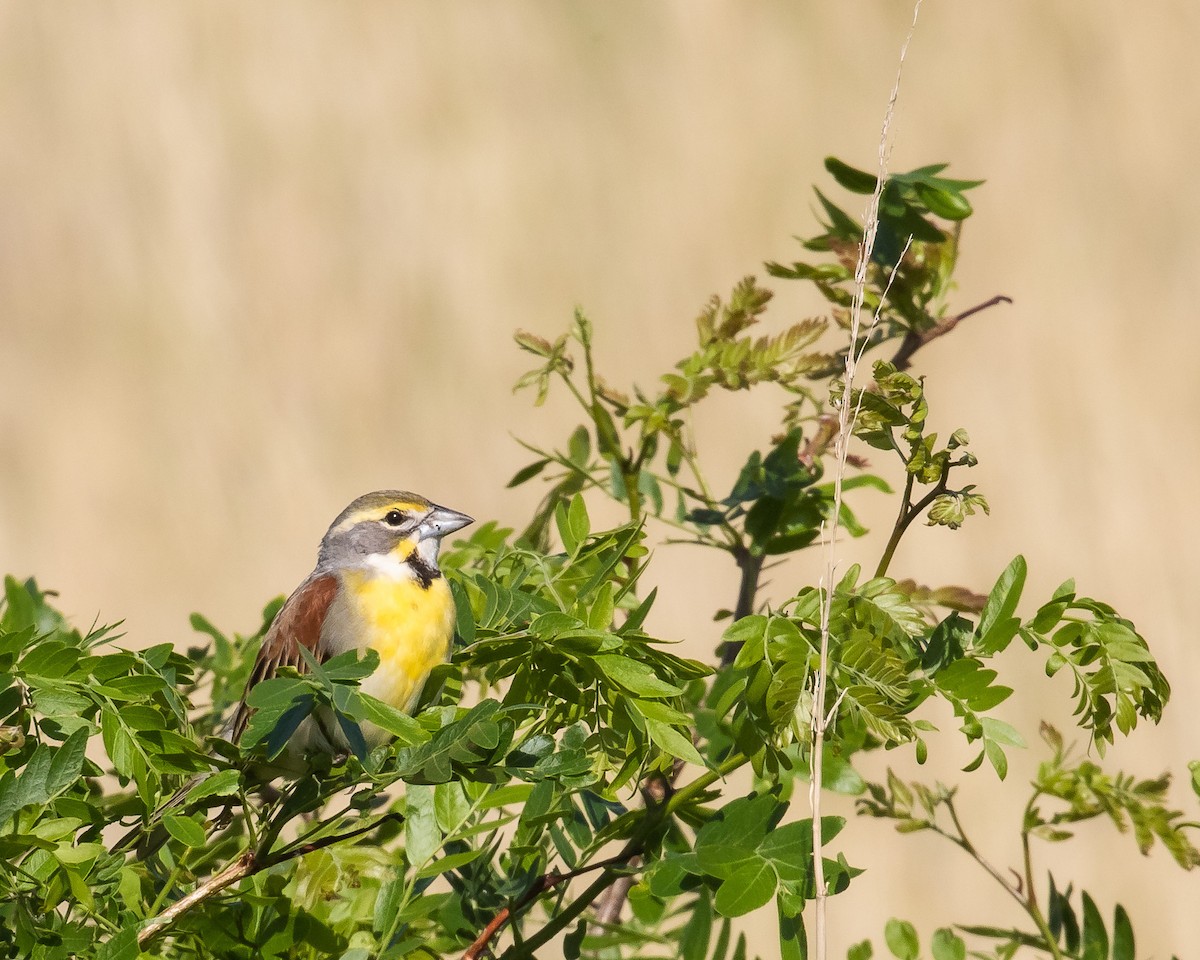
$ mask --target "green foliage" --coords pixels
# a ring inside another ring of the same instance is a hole
[[[1023,735],[1003,718],[1016,656],[1032,651],[1052,678],[1065,670],[1089,755],[1161,714],[1171,690],[1133,624],[1066,583],[1027,620],[1020,616],[1027,561],[1015,557],[985,597],[958,585],[926,586],[887,574],[897,546],[916,517],[953,531],[989,505],[972,485],[950,486],[952,475],[975,464],[962,429],[939,443],[922,379],[907,372],[915,351],[958,321],[947,312],[970,181],[945,179],[941,164],[894,177],[883,187],[878,247],[869,267],[860,353],[894,345],[866,388],[846,392],[840,378],[860,225],[820,192],[824,230],[802,244],[822,262],[767,266],[772,275],[814,283],[831,312],[767,333],[772,293],[750,276],[700,310],[693,344],[653,385],[614,389],[595,367],[593,324],[580,312],[557,340],[520,332],[516,343],[538,360],[517,385],[575,405],[581,422],[560,444],[525,444],[535,457],[509,484],[544,483],[543,498],[521,532],[486,522],[442,555],[456,603],[458,640],[452,662],[436,670],[411,717],[361,691],[378,658],[347,655],[285,671],[252,689],[250,727],[236,746],[221,735],[280,601],[269,603],[251,634],[229,636],[198,614],[191,621],[202,643],[182,656],[166,644],[135,652],[116,648],[112,629],[76,632],[34,582],[6,581],[0,647],[0,957],[166,958],[540,956],[748,960],[741,918],[773,904],[780,957],[807,957],[805,910],[814,899],[843,894],[862,871],[835,849],[847,823],[799,803],[815,775],[823,788],[857,796],[859,814],[893,820],[901,832],[936,831],[974,859],[1029,918],[1024,929],[987,926],[992,904],[980,903],[981,923],[937,929],[927,943],[934,960],[1012,956],[1019,948],[1083,960],[1134,957],[1131,920],[1118,905],[1109,924],[1091,895],[1036,882],[1032,842],[1065,843],[1078,822],[1105,818],[1145,851],[1160,843],[1185,870],[1198,864],[1193,822],[1169,805],[1167,776],[1142,781],[1072,757],[1058,732],[1042,729],[1052,757],[1042,764],[1018,829],[1024,855],[1018,881],[987,866],[963,831],[952,785],[866,781],[855,765],[871,750],[910,750],[920,763],[943,746],[933,720],[953,712],[958,732],[977,752],[965,770],[1003,779]],[[835,585],[799,585],[770,609],[759,594],[764,565],[811,548],[831,523],[859,536],[858,498],[892,494],[892,485],[852,453],[835,502],[838,446],[853,441],[882,454],[898,480],[896,524],[872,576],[852,565]],[[726,596],[688,599],[728,623],[708,663],[681,657],[656,627],[648,537],[661,530],[673,541],[719,550],[732,562]],[[746,430],[742,463],[729,490],[713,487],[694,431],[714,393],[767,389],[780,399],[779,432]],[[313,712],[339,726],[351,748],[345,756],[288,760],[284,745]],[[896,918],[882,932],[887,951],[898,959],[925,956],[917,929]],[[873,192],[875,178],[831,158],[826,167],[843,188]],[[596,521],[598,497],[620,505],[624,520],[608,528]],[[837,436],[842,403],[854,409],[853,437]],[[390,743],[368,750],[367,722],[393,735]],[[735,791],[727,777],[745,767],[754,777]],[[848,952],[856,960],[875,955],[867,939]]]
[[[867,335],[874,342],[929,330],[944,315],[958,253],[960,223],[973,213],[964,193],[984,182],[948,179],[938,176],[948,165],[937,164],[890,176],[881,191],[878,230],[867,275],[864,306],[871,315],[880,314],[880,327]],[[808,251],[833,254],[835,262],[815,264],[799,262],[786,266],[771,262],[766,268],[772,276],[810,281],[838,311],[834,318],[848,327],[846,312],[852,305],[856,261],[865,226],[816,190],[817,197],[827,218],[823,233],[802,242]],[[876,190],[876,176],[829,157],[824,165],[840,185],[856,194],[870,194]],[[947,227],[937,224],[938,219],[950,221]]]
[[[1092,761],[1073,762],[1060,732],[1043,723],[1041,733],[1053,756],[1040,766],[1024,811],[1018,836],[1025,854],[1023,874],[1015,881],[994,875],[1011,896],[1025,903],[1035,930],[1005,929],[983,925],[963,925],[961,931],[990,942],[994,953],[975,952],[975,956],[1007,957],[1024,945],[1052,955],[1102,960],[1134,957],[1133,930],[1127,913],[1118,903],[1111,928],[1106,928],[1098,907],[1086,891],[1080,893],[1080,911],[1073,906],[1071,888],[1059,892],[1053,876],[1049,876],[1045,911],[1023,890],[1033,891],[1035,878],[1031,850],[1031,838],[1059,844],[1073,837],[1069,826],[1106,816],[1121,833],[1132,829],[1140,852],[1147,855],[1157,839],[1180,866],[1189,870],[1200,864],[1200,854],[1187,832],[1196,828],[1195,823],[1180,823],[1183,813],[1168,808],[1169,775],[1143,781],[1122,773],[1108,774]],[[867,794],[858,801],[860,813],[894,821],[902,834],[930,830],[945,837],[983,864],[955,808],[956,789],[940,783],[903,782],[890,771],[886,784],[869,784]],[[1058,808],[1051,812],[1042,811],[1046,801]]]

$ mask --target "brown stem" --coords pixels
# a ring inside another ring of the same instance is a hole
[[[1004,295],[997,295],[952,317],[945,319],[931,328],[921,333],[910,331],[904,338],[891,363],[899,372],[908,369],[911,364],[912,356],[922,347],[934,340],[950,332],[962,321],[976,314],[1001,303],[1012,303],[1012,299]]]
[[[138,947],[144,947],[184,913],[232,885],[262,869],[263,865],[259,863],[255,851],[246,850],[222,870],[210,878],[190,893],[177,901],[145,925],[138,934]]]
[[[463,954],[462,960],[477,960],[488,947],[490,942],[510,920],[543,894],[566,882],[588,873],[618,865],[630,864],[639,855],[623,851],[622,853],[602,861],[562,874],[552,870],[540,876],[526,892],[509,907],[502,908],[483,929]]]
[[[596,912],[595,923],[602,926],[610,926],[619,922],[622,910],[630,890],[637,880],[632,874],[622,876],[609,888]],[[641,857],[630,859],[630,866],[639,866]]]
[[[144,947],[186,912],[232,885],[263,870],[374,830],[389,819],[403,819],[402,815],[391,813],[365,826],[340,834],[331,835],[287,848],[272,856],[268,851],[278,832],[269,832],[267,840],[256,849],[245,850],[224,868],[148,922],[138,934],[139,947]]]

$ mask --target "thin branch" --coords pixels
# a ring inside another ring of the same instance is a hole
[[[936,831],[949,839],[971,856],[1023,909],[1028,909],[1028,904],[1017,889],[1005,879],[1003,875],[982,856],[966,835],[951,799],[947,799],[945,803],[958,836],[951,836],[935,826]]]
[[[625,874],[618,878],[609,889],[597,910],[594,922],[600,926],[611,926],[618,923],[625,902],[631,889],[636,882],[634,874]],[[630,867],[640,866],[641,858],[637,857],[630,860]]]
[[[246,850],[222,870],[151,920],[139,931],[138,938],[139,947],[144,947],[182,915],[194,907],[263,868],[253,850]]]
[[[668,775],[656,774],[643,781],[641,785],[641,793],[648,813],[664,803],[670,798],[675,785],[685,766],[685,761],[676,758]],[[618,879],[605,895],[598,908],[595,922],[600,925],[610,925],[618,922],[626,899],[634,881],[631,875],[624,875]],[[642,856],[636,855],[629,860],[630,867],[640,865]],[[693,741],[696,734],[693,730]]]
[[[553,886],[580,874],[603,866],[605,873],[581,893],[579,897],[547,923],[545,927],[518,947],[513,957],[530,957],[533,951],[551,939],[607,889],[626,875],[611,870],[620,863],[630,869],[641,856],[646,842],[656,828],[679,809],[704,793],[713,784],[747,763],[748,759],[743,753],[735,752],[716,767],[707,771],[679,789],[671,790],[667,777],[658,778],[661,795],[646,788],[647,801],[661,800],[656,806],[649,807],[637,831],[615,857],[562,876]],[[504,908],[488,925],[464,955],[463,960],[476,960],[489,939],[506,924],[517,909]],[[535,885],[533,897],[526,903],[522,902],[521,910],[551,887],[538,890],[538,885],[550,875],[544,875]],[[671,780],[683,766],[677,763]],[[492,930],[486,940],[482,935]]]
[[[404,820],[403,815],[390,813],[366,826],[356,828],[345,833],[331,835],[308,842],[292,844],[271,855],[269,849],[274,843],[284,823],[272,824],[266,832],[264,840],[255,848],[245,850],[225,867],[151,920],[138,932],[139,947],[144,947],[185,913],[236,883],[263,870],[372,831],[389,820]]]
[[[929,507],[937,497],[946,492],[951,464],[947,461],[935,486],[915,505],[911,505],[910,500],[916,475],[908,474],[903,498],[894,528],[882,554],[874,575],[878,577],[885,576],[899,542],[911,523]]]
[[[592,902],[621,875],[606,870],[569,905],[555,918],[555,922],[549,923],[535,934],[523,942],[511,952],[511,960],[519,960],[533,957],[533,952],[541,947],[555,936],[586,909]]]
[[[597,870],[607,870],[613,866],[626,865],[637,855],[623,851],[618,855],[563,874],[553,870],[542,874],[526,892],[509,907],[502,908],[484,928],[463,954],[462,960],[478,960],[493,939],[513,917],[519,914],[543,894],[575,878]]]
[[[740,546],[732,551],[741,573],[739,590],[733,617],[734,622],[753,613],[760,579],[765,558],[764,554],[757,554],[747,548]],[[735,660],[743,644],[738,643],[725,644],[721,659],[721,667],[729,667]]]
[[[850,312],[849,348],[844,371],[842,399],[838,411],[838,430],[835,440],[835,469],[832,514],[826,540],[826,568],[820,618],[820,658],[816,678],[812,716],[812,755],[809,797],[813,818],[813,861],[815,890],[813,950],[814,960],[827,960],[827,893],[824,873],[821,807],[821,790],[825,733],[830,719],[825,707],[830,641],[829,628],[836,561],[835,548],[840,521],[843,487],[853,423],[851,417],[854,378],[860,356],[855,349],[860,333],[860,315],[865,297],[868,270],[879,226],[879,207],[886,178],[891,147],[890,128],[899,94],[901,76],[909,45],[914,34],[922,0],[916,0],[909,30],[900,51],[897,73],[885,113],[878,147],[878,166],[875,189],[868,203],[864,224],[864,234],[855,271],[855,290]],[[878,318],[878,311],[872,319],[872,327]]]
[[[390,821],[403,822],[405,818],[402,814],[391,812],[364,826],[339,834],[330,835],[311,841],[295,844],[285,847],[276,855],[270,857],[267,866],[273,866],[317,851],[324,848],[368,833]]]
[[[1022,821],[1023,826],[1021,835],[1022,839],[1023,861],[1024,875],[1029,905],[1036,907],[1036,895],[1033,877],[1032,857],[1029,831],[1024,827],[1029,821],[1036,802],[1041,792],[1036,790],[1027,804]]]
[[[891,362],[899,372],[910,368],[913,355],[922,347],[934,340],[949,333],[962,321],[985,310],[1002,303],[1012,304],[1012,299],[1005,295],[997,295],[948,319],[942,321],[931,328],[921,333],[910,331],[905,336]]]
[[[1064,956],[1037,902],[1032,879],[1032,865],[1030,856],[1028,831],[1022,828],[1026,891],[1022,896],[1020,875],[1012,871],[1017,877],[1016,883],[1011,883],[982,857],[966,835],[953,804],[952,800],[947,800],[946,805],[958,836],[951,835],[934,824],[930,824],[936,832],[950,840],[966,852],[1018,903],[1038,928],[1047,950],[1057,960],[1064,960]],[[1036,792],[1026,807],[1026,815],[1038,796]]]

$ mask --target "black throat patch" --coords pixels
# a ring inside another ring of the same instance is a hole
[[[416,581],[422,589],[428,589],[434,580],[441,578],[442,574],[438,568],[425,560],[415,551],[408,556],[406,561],[412,570]]]

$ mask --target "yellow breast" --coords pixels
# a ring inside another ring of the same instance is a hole
[[[342,634],[329,645],[341,650],[353,647],[375,649],[381,661],[375,673],[361,682],[363,691],[405,712],[411,712],[432,669],[448,658],[453,635],[455,610],[451,593],[445,580],[439,577],[425,587],[415,580],[406,578],[398,579],[367,570],[353,570],[343,575],[343,614],[332,625]]]

